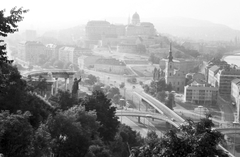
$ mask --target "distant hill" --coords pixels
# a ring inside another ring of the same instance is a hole
[[[49,38],[53,38],[57,40],[61,43],[72,45],[78,44],[79,40],[84,36],[85,32],[84,33],[85,26],[83,25],[77,25],[79,26],[70,27],[72,28],[63,29],[56,31],[48,31],[43,34],[42,37]]]
[[[192,19],[188,18],[175,17],[173,18],[151,18],[147,20],[151,21],[155,26],[155,27],[159,33],[164,33],[172,35],[178,37],[197,40],[213,41],[224,40],[222,41],[227,41],[234,40],[235,36],[240,36],[240,31],[238,30],[233,29],[225,25],[212,23],[212,22],[201,20]]]

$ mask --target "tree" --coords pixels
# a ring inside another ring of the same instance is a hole
[[[167,83],[166,90],[166,91],[171,92],[173,88],[171,83],[169,83],[168,85]]]
[[[66,110],[72,107],[77,104],[78,101],[74,98],[72,97],[70,92],[69,91],[65,91],[59,90],[57,94],[49,98],[49,101],[52,105],[53,106],[58,109]]]
[[[162,78],[157,82],[156,83],[157,92],[164,91],[166,87],[166,85],[165,78]]]
[[[112,143],[111,141],[110,149],[112,150],[113,156],[123,157],[131,155],[130,154],[130,148],[133,147],[139,146],[143,144],[143,140],[139,133],[136,133],[138,132],[132,130],[132,128],[124,124],[120,124],[118,130],[117,135],[116,133],[115,139]]]
[[[48,129],[46,125],[47,124],[41,124],[37,130],[36,130],[34,134],[33,147],[34,152],[33,153],[31,156],[36,157],[50,156],[51,152],[51,139],[52,141],[51,135],[48,131]]]
[[[24,17],[21,15],[27,12],[29,10],[25,10],[22,8],[17,9],[15,6],[10,12],[10,15],[6,16],[5,15],[5,10],[0,10],[0,36],[5,37],[10,33],[14,33],[14,32],[18,31],[18,27],[17,23],[23,20]],[[6,53],[6,45],[3,40],[0,40],[0,68],[2,63],[12,63],[12,61],[7,59]]]
[[[201,121],[196,123],[191,120],[186,120],[186,124],[182,125],[177,129],[168,131],[163,138],[151,146],[147,144],[139,148],[133,148],[131,152],[131,157],[156,156],[163,157],[167,156],[176,157],[180,156],[183,157],[199,157],[203,156],[212,157],[214,156],[225,157],[229,156],[224,151],[218,148],[218,144],[221,144],[224,139],[223,135],[219,132],[215,130],[211,130],[214,125],[211,120],[207,116],[207,118],[201,120]]]
[[[144,92],[148,93],[150,89],[149,85],[145,84],[146,85],[143,85]]]
[[[29,116],[29,121],[33,128],[36,129],[38,128],[41,123],[45,123],[49,115],[54,113],[55,108],[48,102],[40,96],[35,93],[27,92],[25,98],[23,101],[24,105],[18,107],[20,108],[17,109],[24,111],[22,112],[29,111],[31,114],[31,116]]]
[[[95,76],[91,74],[90,75],[89,74],[87,78],[90,80],[88,81],[90,85],[92,85],[97,82],[97,80],[96,76]]]
[[[52,153],[56,156],[80,156],[82,157],[86,155],[89,149],[89,146],[94,145],[100,145],[101,147],[101,141],[98,136],[98,132],[97,131],[99,127],[99,123],[97,122],[97,118],[96,114],[92,111],[88,112],[81,106],[75,106],[63,112],[57,112],[55,116],[50,116],[46,124],[47,127],[52,138],[51,144]]]
[[[169,93],[168,94],[167,101],[165,103],[166,106],[172,110],[173,108],[174,103],[175,105],[175,98],[173,93],[171,92]]]
[[[111,106],[111,100],[107,99],[106,95],[104,95],[104,93],[100,91],[93,91],[92,95],[90,95],[86,97],[85,98],[81,104],[83,106],[85,106],[86,110],[87,111],[91,111],[95,110],[97,115],[97,121],[99,121],[101,125],[101,126],[99,129],[100,137],[102,137],[105,142],[113,141],[119,124],[118,118],[119,117],[115,116],[116,108]]]
[[[119,94],[115,94],[112,99],[113,103],[115,104],[119,104],[119,99],[120,101],[121,95]]]
[[[111,87],[108,92],[110,93],[108,94],[110,94],[108,98],[112,99],[112,98],[115,96],[113,95],[120,94],[119,88],[115,87]]]
[[[32,152],[33,131],[32,127],[29,122],[28,119],[31,113],[27,112],[26,111],[23,115],[20,111],[18,114],[10,114],[10,113],[6,111],[0,113],[0,126],[1,130],[0,137],[0,151],[3,155],[7,157],[16,156],[16,157],[29,156]]]
[[[160,91],[162,92],[158,92],[156,96],[157,100],[162,101],[160,102],[165,102],[165,100],[167,96],[166,92],[164,91]]]

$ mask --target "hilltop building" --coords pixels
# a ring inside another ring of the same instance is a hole
[[[121,42],[130,39],[127,37],[130,37],[135,36],[133,37],[141,36],[145,36],[147,37],[156,35],[156,31],[153,24],[149,22],[140,22],[140,17],[138,13],[135,13],[129,21],[127,25],[111,24],[109,22],[105,21],[89,21],[86,26],[85,29],[85,47],[94,48],[94,46],[103,47],[107,47],[116,46],[120,45],[120,47],[123,46],[130,47],[131,51],[135,48],[136,44],[135,43],[131,43]],[[134,44],[134,48],[132,48],[132,44],[133,46]]]

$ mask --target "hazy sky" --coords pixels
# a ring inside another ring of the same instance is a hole
[[[115,23],[127,23],[127,18],[135,12],[139,13],[141,19],[145,19],[153,17],[173,17],[177,16],[184,17],[207,20],[213,22],[227,25],[231,27],[240,29],[240,0],[2,0],[0,9],[6,9],[8,10],[15,6],[22,7],[30,10],[25,16],[24,21],[20,23],[20,28],[34,29],[49,28],[61,28],[83,24],[90,20],[108,20],[108,17],[125,17],[126,21],[108,21]],[[155,21],[148,21],[153,23]]]

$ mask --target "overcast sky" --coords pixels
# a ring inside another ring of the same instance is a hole
[[[20,28],[28,29],[55,28],[61,28],[83,24],[90,20],[108,20],[108,17],[125,17],[126,21],[108,21],[115,23],[122,23],[126,24],[128,16],[133,14],[134,12],[138,12],[141,18],[145,19],[153,17],[183,17],[199,19],[227,25],[231,27],[240,29],[240,0],[2,0],[0,7],[0,9],[4,9],[8,10],[15,6],[19,7],[23,7],[30,10],[25,16],[24,21],[20,23]],[[148,21],[151,22],[154,24],[154,21]]]

